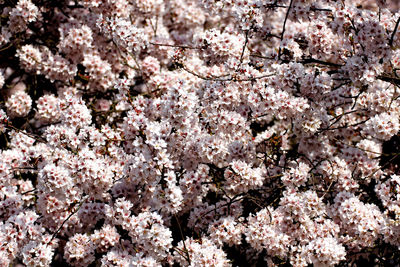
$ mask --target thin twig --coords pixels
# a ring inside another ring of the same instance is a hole
[[[311,7],[310,10],[313,11],[329,12],[333,12],[332,11],[331,9],[323,8],[319,8]]]
[[[397,31],[400,21],[400,17],[399,17],[395,25],[395,27],[393,31],[389,42],[389,46],[392,46],[394,39],[394,37]]]
[[[351,84],[351,81],[347,81],[347,82],[342,83],[332,88],[331,91],[334,91],[345,85]]]
[[[366,109],[355,109],[357,110],[352,110],[345,112],[342,113],[333,117],[334,118],[330,119],[331,121],[336,119],[339,118],[339,119],[344,116],[355,112],[366,111],[368,110]]]
[[[156,37],[157,33],[156,35],[157,30],[156,26],[154,26],[152,21],[151,18],[149,18],[150,24],[154,34],[154,37]]]
[[[187,258],[188,264],[191,265],[191,261],[190,257],[189,252],[185,244],[185,241],[182,229],[181,230],[181,226],[175,213],[174,215],[175,219],[178,225],[178,226],[181,236],[183,244],[183,248],[184,247]]]
[[[237,68],[236,71],[238,71],[243,61],[243,58],[244,54],[248,41],[249,30],[248,29],[245,33],[245,42],[243,46],[240,58],[240,63]]]
[[[34,189],[27,191],[20,194],[23,195],[28,194],[36,191],[38,189]]]
[[[272,4],[267,4],[263,5],[265,8],[270,8],[268,9],[272,8],[270,9],[275,8],[286,8],[288,7],[284,5]]]
[[[245,78],[237,78],[233,75],[229,74],[222,75],[217,77],[207,77],[197,73],[183,66],[182,69],[195,76],[199,78],[204,80],[219,81],[223,82],[230,81],[240,82],[249,81],[254,81],[254,80],[266,78],[276,75],[276,73],[270,73],[258,76]],[[225,77],[227,76],[231,78],[220,79],[222,78],[220,77]]]
[[[287,11],[286,14],[285,19],[283,24],[283,28],[281,33],[281,37],[280,38],[282,42],[284,35],[286,28],[286,24],[289,16],[290,10],[292,6],[293,2],[293,0],[291,0]],[[281,48],[280,46],[278,54],[278,58],[280,59],[281,53]]]
[[[238,79],[234,78],[231,80],[239,82],[248,81],[253,81],[259,79],[268,78],[273,76],[277,74],[275,73],[270,73],[268,74],[262,75],[254,77],[245,78],[243,79]]]
[[[354,124],[341,126],[333,128],[329,128],[331,127],[321,129],[315,133],[317,135],[323,132],[324,131],[329,131],[342,129],[346,128],[355,127],[364,123],[365,123],[371,119],[369,118],[367,119],[362,121]]]
[[[2,48],[0,48],[0,52],[1,52],[10,48],[15,44],[11,43],[9,45]]]
[[[328,66],[337,67],[343,67],[343,65],[336,63],[321,60],[312,58],[306,58],[302,60],[297,62],[304,64],[310,64],[314,63]],[[269,57],[261,55],[255,54],[250,54],[251,57],[256,57],[266,59],[274,60],[276,58],[272,57]]]
[[[374,174],[380,170],[381,170],[387,166],[398,157],[400,156],[400,153],[399,153],[395,155],[381,166],[373,171],[372,174],[366,177],[362,178],[363,180],[371,178]]]
[[[232,79],[221,79],[218,77],[207,77],[200,74],[196,73],[193,71],[189,69],[184,66],[183,65],[182,69],[191,74],[201,79],[205,80],[222,81],[227,81]]]
[[[183,45],[178,45],[164,44],[149,42],[149,44],[157,46],[162,46],[173,47],[177,48],[190,49],[202,49],[204,48],[196,47],[189,46]]]
[[[250,54],[251,57],[256,57],[265,59],[269,59],[272,60],[276,58],[272,57],[268,57],[260,55],[254,54]]]
[[[75,211],[71,212],[71,214],[64,220],[59,228],[53,233],[52,237],[48,243],[50,243],[56,236],[61,230],[64,225],[72,216],[78,212],[80,208],[83,204],[88,198],[87,196],[85,199],[81,201],[82,202],[78,204],[78,206]]]
[[[323,65],[331,66],[336,67],[342,67],[343,65],[331,62],[320,60],[312,58],[307,58],[300,62],[301,63],[306,64],[315,63]]]
[[[387,156],[385,157],[391,156],[395,156],[399,154],[397,153],[393,153],[389,154],[381,152],[376,152],[374,151],[361,148],[355,145],[350,144],[336,138],[333,139],[333,140],[347,146],[358,149],[362,151],[370,153],[379,155],[380,156]]]
[[[41,137],[31,133],[29,133],[18,128],[10,124],[4,124],[4,127],[14,130],[19,133],[21,133],[36,140],[37,141],[43,143],[47,143],[47,141]]]

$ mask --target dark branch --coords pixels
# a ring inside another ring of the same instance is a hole
[[[162,46],[173,47],[177,48],[190,49],[201,49],[203,48],[188,46],[183,45],[179,45],[163,44],[149,42],[149,44],[157,46]]]
[[[394,39],[394,37],[397,31],[400,21],[400,17],[399,17],[396,23],[395,27],[393,31],[389,42],[389,46],[392,46]]]
[[[281,37],[280,38],[282,42],[284,35],[286,28],[286,24],[289,16],[290,10],[292,6],[293,2],[293,0],[291,0],[290,3],[290,4],[287,11],[283,25],[283,28],[281,33]],[[280,60],[281,52],[281,48],[279,48],[278,57]]]
[[[312,58],[308,58],[304,59],[304,60],[300,62],[304,64],[315,63],[329,66],[338,67],[342,67],[343,65],[331,62],[324,61]]]

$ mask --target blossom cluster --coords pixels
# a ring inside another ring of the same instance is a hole
[[[275,0],[93,0],[59,1],[18,0],[1,2],[0,69],[0,266],[258,266],[306,266],[363,265],[395,266],[400,264],[400,96],[400,11],[396,1],[366,0]]]

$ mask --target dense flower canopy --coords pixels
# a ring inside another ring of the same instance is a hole
[[[28,266],[194,266],[276,266],[287,264],[294,266],[326,266],[374,263],[380,266],[392,266],[400,263],[400,170],[398,166],[400,118],[400,13],[395,1],[327,0],[65,0],[0,0],[1,13],[0,64],[0,267],[21,264]]]

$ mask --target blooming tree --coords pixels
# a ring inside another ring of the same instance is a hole
[[[400,128],[400,14],[395,2],[350,0],[163,0],[0,0],[1,13],[0,60],[0,265],[53,266],[64,264],[71,266],[227,266],[258,265],[326,266],[373,263],[382,266],[399,264],[400,234],[400,139],[398,135]]]

